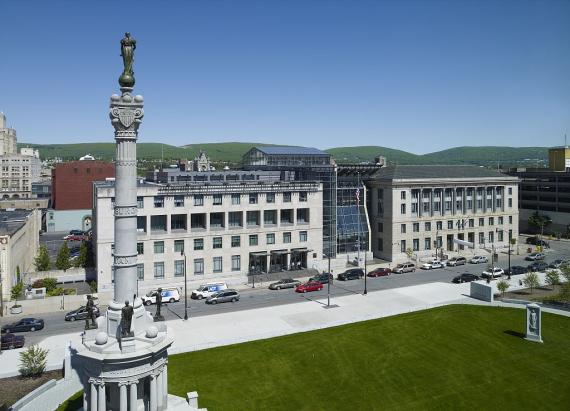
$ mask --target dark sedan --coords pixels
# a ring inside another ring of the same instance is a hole
[[[42,319],[28,318],[23,318],[16,322],[2,326],[1,331],[3,333],[17,332],[32,331],[40,330],[44,328],[44,322]]]
[[[542,261],[537,261],[527,266],[528,270],[532,272],[539,271],[544,271],[548,268],[548,264]]]
[[[1,337],[1,349],[4,350],[19,348],[23,347],[25,343],[25,338],[22,336],[11,334],[6,334]]]
[[[369,277],[378,277],[387,276],[391,275],[391,272],[390,268],[378,268],[373,270],[366,275]]]
[[[519,266],[513,266],[509,269],[505,270],[506,274],[511,275],[517,275],[524,274],[528,272],[528,268],[527,267]]]
[[[318,282],[322,284],[326,284],[330,281],[332,284],[333,280],[333,275],[329,273],[323,273],[310,278],[309,281],[310,282]]]
[[[274,290],[278,290],[288,288],[293,288],[297,286],[302,283],[298,280],[295,280],[291,278],[285,278],[287,279],[282,279],[276,282],[269,285],[269,289]]]
[[[452,281],[454,283],[462,283],[475,281],[481,279],[476,275],[468,273],[464,273],[460,275],[453,278]]]
[[[337,275],[337,279],[342,281],[353,280],[357,280],[363,277],[365,272],[361,269],[351,269]]]
[[[81,306],[81,307],[66,314],[65,317],[65,321],[69,321],[82,320],[86,319],[88,317],[88,313],[86,308],[85,306]],[[96,317],[100,317],[100,313],[98,307],[94,307],[94,312]]]

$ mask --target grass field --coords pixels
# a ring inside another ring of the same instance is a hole
[[[543,344],[530,343],[521,337],[525,327],[524,310],[516,309],[455,305],[334,328],[171,356],[169,362],[169,392],[183,397],[188,391],[199,391],[199,405],[210,410],[403,410],[446,409],[490,410],[535,409],[570,410],[570,318],[543,313]]]

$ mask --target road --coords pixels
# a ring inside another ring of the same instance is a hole
[[[241,297],[240,302],[214,305],[208,305],[202,300],[194,300],[188,299],[188,310],[189,316],[202,316],[226,312],[280,305],[326,298],[327,294],[327,285],[320,291],[303,294],[295,293],[293,289],[275,291],[267,289],[268,283],[256,285],[255,289],[251,288],[240,291]],[[469,264],[458,267],[448,267],[432,270],[418,270],[414,273],[396,274],[387,277],[367,278],[367,288],[369,292],[410,286],[433,282],[450,282],[457,274],[468,273],[479,275],[486,269],[487,264]],[[41,314],[46,324],[44,330],[33,333],[24,333],[26,337],[26,345],[36,343],[49,336],[65,333],[82,332],[84,321],[64,322],[64,312]],[[364,279],[343,282],[335,280],[330,289],[331,304],[334,304],[334,297],[362,293],[364,289]],[[552,248],[546,251],[547,257],[545,261],[549,262],[559,258],[570,258],[570,242],[551,241]],[[163,307],[163,314],[166,320],[184,317],[184,302],[183,298],[179,303],[167,304]],[[524,260],[525,254],[511,256],[511,265],[527,266],[530,262]],[[499,260],[496,266],[507,268],[507,254],[499,254]],[[10,323],[12,319],[2,318],[0,324]],[[154,313],[155,307],[151,306],[148,310]]]

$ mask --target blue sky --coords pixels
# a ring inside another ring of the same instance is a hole
[[[113,132],[107,115],[109,96],[119,91],[117,80],[122,68],[118,42],[127,30],[137,39],[135,68],[136,92],[145,96],[145,117],[140,130],[140,142],[161,142],[176,145],[229,141],[247,141],[314,146],[320,148],[362,145],[378,145],[419,153],[466,145],[546,146],[563,144],[564,133],[570,133],[570,1],[479,0],[359,1],[318,0],[97,2],[4,0],[0,5],[1,25],[0,108],[17,131],[19,142],[42,143],[113,142]]]

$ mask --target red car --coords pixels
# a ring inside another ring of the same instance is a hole
[[[323,289],[323,284],[319,283],[321,282],[311,281],[313,282],[309,282],[298,285],[295,290],[296,292],[300,292],[304,293],[314,291],[318,291],[322,289]]]
[[[378,277],[387,276],[391,275],[391,271],[390,268],[377,268],[367,274],[368,277]]]
[[[19,348],[23,347],[25,343],[25,338],[22,336],[11,334],[6,334],[1,336],[1,349],[4,350]]]

